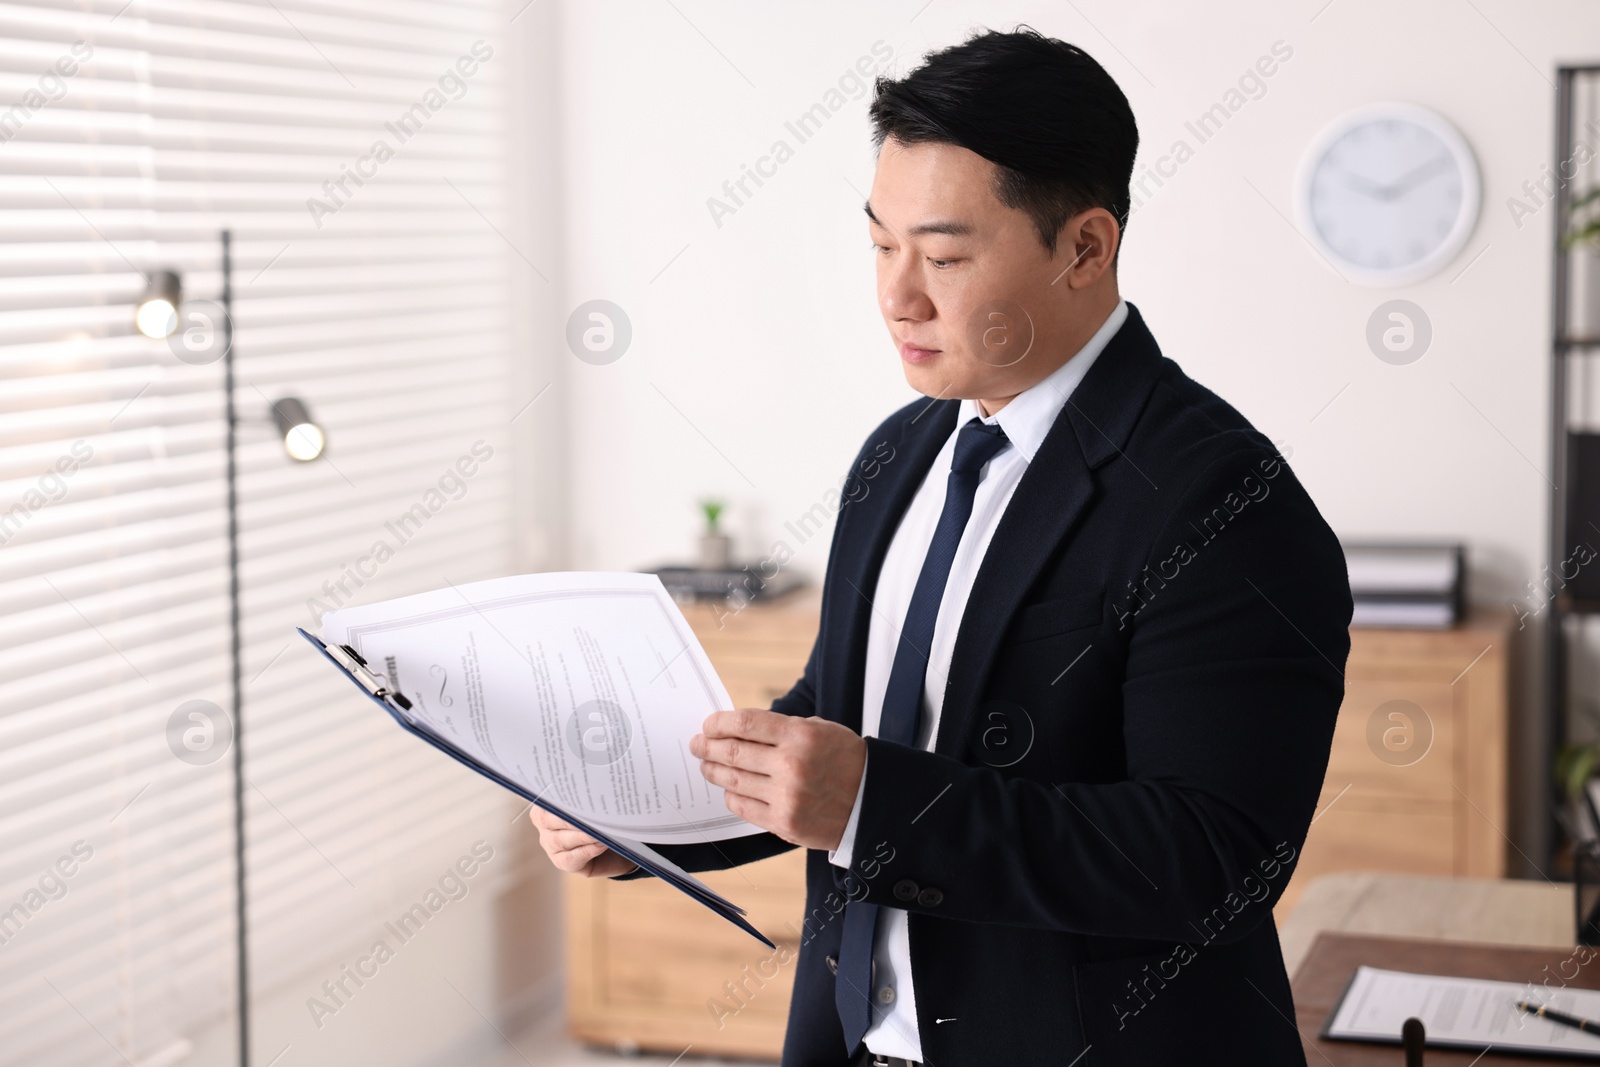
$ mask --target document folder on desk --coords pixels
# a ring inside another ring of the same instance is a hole
[[[1600,1037],[1526,1012],[1517,1007],[1523,1001],[1586,1017],[1600,1016],[1600,991],[1535,985],[1531,979],[1518,982],[1402,972],[1362,965],[1354,972],[1344,994],[1323,1025],[1322,1036],[1337,1039],[1398,1042],[1405,1019],[1415,1016],[1424,1022],[1429,1046],[1535,1053],[1590,1060],[1600,1059]]]
[[[774,945],[744,918],[744,911],[644,843],[716,842],[760,831],[727,811],[719,790],[702,779],[685,743],[706,713],[732,705],[696,639],[657,578],[648,574],[534,574],[483,582],[323,615],[324,637],[297,631],[409,733],[601,842],[766,944]]]

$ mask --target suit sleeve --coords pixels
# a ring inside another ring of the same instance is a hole
[[[1119,781],[1053,783],[1006,777],[996,770],[872,739],[856,846],[888,857],[863,885],[867,900],[943,918],[1054,929],[1100,936],[1194,941],[1219,907],[1241,912],[1248,897],[1258,922],[1281,893],[1316,806],[1342,696],[1351,602],[1342,549],[1291,472],[1268,450],[1254,444],[1221,457],[1188,483],[1150,548],[1148,572],[1166,576],[1136,613],[1111,617],[1106,644],[1127,643],[1122,705],[1126,776]],[[901,900],[893,890],[904,879],[939,891]],[[1219,940],[1242,938],[1256,922],[1229,923]]]

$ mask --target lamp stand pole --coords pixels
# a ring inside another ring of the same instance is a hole
[[[236,412],[232,314],[231,231],[224,228],[219,235],[221,240],[223,377],[224,398],[228,550],[232,740],[236,910],[237,1006],[240,1067],[250,1067],[248,936],[246,912],[246,868],[242,704],[242,641],[241,636],[236,443],[238,423]]]

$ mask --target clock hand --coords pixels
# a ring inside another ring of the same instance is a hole
[[[1403,195],[1427,177],[1431,176],[1431,172],[1438,170],[1441,164],[1448,165],[1450,161],[1450,156],[1438,156],[1412,169],[1398,179],[1385,186],[1382,199],[1394,199]]]
[[[1360,175],[1347,171],[1339,170],[1338,172],[1347,186],[1376,199],[1386,199],[1387,187],[1372,181]]]

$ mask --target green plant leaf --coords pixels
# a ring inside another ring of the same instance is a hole
[[[1555,771],[1558,780],[1569,798],[1575,798],[1581,795],[1587,782],[1593,775],[1597,764],[1600,760],[1600,751],[1593,745],[1569,744],[1563,745],[1557,756]]]
[[[1576,229],[1567,233],[1562,239],[1563,246],[1569,249],[1581,245],[1594,243],[1597,236],[1600,236],[1600,220],[1593,220]]]
[[[1562,238],[1563,247],[1570,249],[1578,245],[1593,243],[1600,234],[1600,218],[1591,220],[1568,231]],[[1588,190],[1571,201],[1568,207],[1568,223],[1576,223],[1576,215],[1583,209],[1600,200],[1600,186]]]

